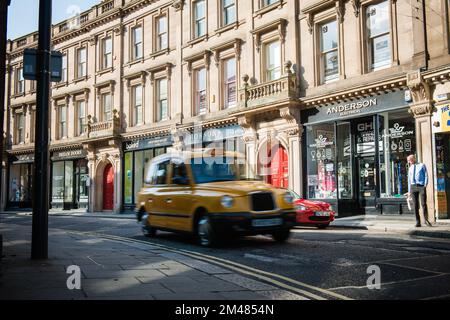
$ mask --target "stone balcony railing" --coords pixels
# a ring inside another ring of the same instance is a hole
[[[88,121],[86,129],[86,133],[88,138],[97,138],[115,136],[121,133],[121,126],[120,117],[117,110],[113,110],[113,117],[110,121],[97,122],[93,122],[91,114],[88,117]]]
[[[297,98],[297,79],[295,73],[291,72],[292,63],[288,61],[284,66],[284,75],[275,80],[251,86],[249,83],[249,78],[246,74],[243,78],[244,84],[243,88],[239,92],[239,108],[253,108],[259,106],[264,106],[284,103]]]

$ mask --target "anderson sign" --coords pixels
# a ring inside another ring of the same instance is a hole
[[[328,108],[327,113],[328,115],[333,114],[339,114],[339,116],[346,116],[355,114],[360,113],[362,109],[369,108],[377,105],[378,101],[377,98],[372,98],[374,99],[370,99],[357,102],[353,103],[349,103],[337,106],[335,106]]]
[[[324,105],[306,109],[301,112],[301,117],[305,125],[309,125],[317,123],[327,122],[368,115],[399,109],[405,107],[405,109],[408,105],[405,101],[405,91],[403,90],[393,92],[380,94],[358,100],[333,104]]]

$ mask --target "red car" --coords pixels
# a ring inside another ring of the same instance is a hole
[[[324,229],[328,227],[331,222],[335,220],[336,214],[332,206],[328,203],[320,201],[316,201],[303,199],[297,194],[291,190],[290,191],[293,196],[297,214],[296,219],[297,225],[314,226],[320,229]]]

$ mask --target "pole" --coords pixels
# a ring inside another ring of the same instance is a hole
[[[32,244],[32,259],[48,259],[48,221],[49,199],[48,183],[49,181],[49,153],[48,149],[49,139],[49,110],[50,88],[50,69],[51,47],[51,32],[52,0],[40,0],[39,5],[39,35],[37,65],[37,95],[35,152],[33,194]]]
[[[429,64],[429,59],[428,40],[427,21],[426,8],[426,4],[425,0],[422,0],[422,15],[423,23],[424,51],[424,66],[422,71],[424,71],[428,70]]]
[[[6,85],[5,81],[6,67],[7,25],[8,15],[8,7],[10,3],[10,0],[0,0],[0,139],[0,204],[0,208],[3,209],[2,204],[3,206],[3,164],[4,142],[3,136],[4,128],[4,123],[5,101],[5,91]]]

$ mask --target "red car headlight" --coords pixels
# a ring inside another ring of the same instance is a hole
[[[303,205],[296,205],[295,207],[296,211],[306,211],[309,209]]]

